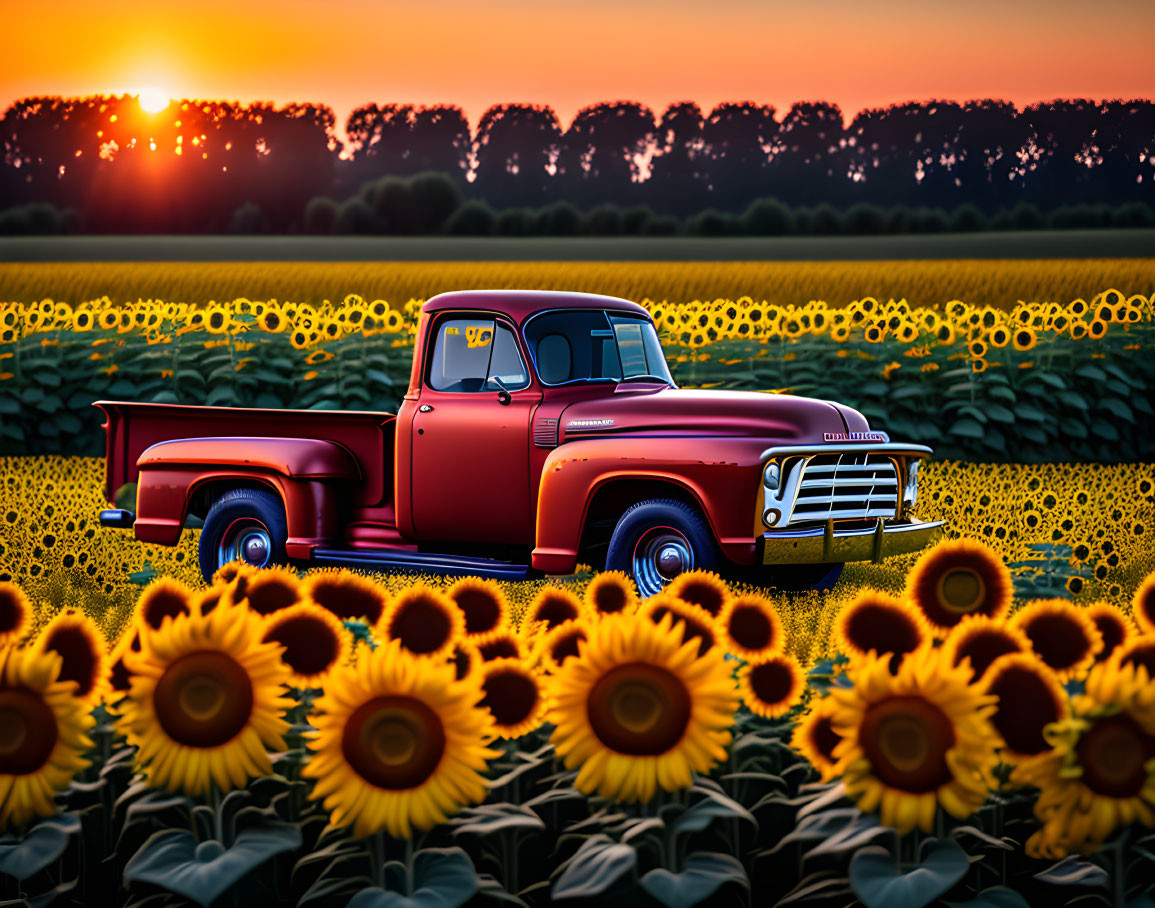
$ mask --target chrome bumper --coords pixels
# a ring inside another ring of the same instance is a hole
[[[867,561],[880,562],[887,557],[915,552],[934,542],[941,535],[944,521],[886,523],[879,517],[873,527],[839,530],[832,521],[827,521],[824,526],[792,529],[764,533],[761,538],[761,564],[766,565],[779,565],[811,563]]]

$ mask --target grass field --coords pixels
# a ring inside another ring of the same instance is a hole
[[[1068,303],[1114,287],[1125,296],[1155,290],[1155,258],[978,259],[758,262],[571,261],[333,262],[33,262],[0,264],[0,302],[32,302],[47,298],[74,304],[107,296],[114,304],[147,299],[197,303],[245,298],[318,303],[356,293],[368,300],[383,299],[397,307],[412,299],[424,299],[448,290],[482,288],[564,289],[613,295],[635,300],[682,302],[747,297],[772,303],[800,305],[818,299],[839,307],[868,295],[883,301],[905,299],[913,306],[940,307],[951,300],[1010,309],[1020,301]]]

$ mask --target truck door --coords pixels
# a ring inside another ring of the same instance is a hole
[[[542,394],[532,381],[513,326],[491,314],[446,313],[432,323],[427,365],[412,425],[412,512],[415,529],[422,540],[532,544],[535,528],[529,477],[530,417]]]

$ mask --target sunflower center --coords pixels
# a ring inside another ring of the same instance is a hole
[[[771,623],[761,609],[751,606],[741,606],[734,609],[730,618],[729,632],[734,641],[747,650],[756,651],[764,649],[771,644],[772,628]]]
[[[187,599],[178,592],[165,589],[161,589],[154,592],[142,609],[144,619],[152,629],[159,630],[165,618],[173,618],[189,612]]]
[[[752,666],[749,675],[750,687],[759,700],[770,707],[781,703],[789,697],[795,684],[795,677],[788,664],[775,660]]]
[[[436,713],[421,700],[404,696],[386,696],[367,701],[355,710],[346,724],[342,737],[342,752],[353,770],[371,784],[388,790],[402,790],[417,787],[435,771],[440,762],[446,743],[444,728]]]
[[[1101,661],[1106,659],[1124,640],[1126,635],[1125,625],[1117,618],[1109,613],[1101,613],[1092,618],[1103,639],[1103,650],[1097,655],[1097,659]]]
[[[666,669],[646,663],[639,662],[618,666],[610,670],[596,682],[587,700],[587,713],[592,728],[599,739],[612,750],[631,755],[657,755],[667,752],[682,739],[691,715],[691,701],[689,693],[682,681]]]
[[[56,629],[45,642],[45,648],[61,655],[62,663],[59,677],[59,681],[74,681],[77,685],[76,695],[81,698],[87,695],[97,681],[96,672],[98,665],[98,658],[88,638],[80,627],[73,626]]]
[[[1149,676],[1155,677],[1155,639],[1149,639],[1143,638],[1134,645],[1121,662],[1125,665],[1141,665],[1147,669]]]
[[[39,695],[21,688],[0,689],[0,774],[21,775],[36,772],[45,765],[56,745],[58,734],[58,728],[54,713]]]
[[[975,679],[981,678],[993,662],[1002,655],[1020,652],[1021,648],[1014,638],[995,628],[984,632],[973,634],[960,644],[955,655],[955,665],[960,664],[964,658],[969,658]]]
[[[8,633],[19,627],[23,619],[24,611],[14,593],[0,586],[0,633]]]
[[[555,627],[567,620],[575,619],[580,615],[572,603],[559,597],[553,597],[542,602],[536,613],[536,620],[541,620],[546,622],[549,628]]]
[[[861,745],[876,774],[882,782],[892,788],[915,793],[923,793],[935,790],[953,778],[945,756],[956,741],[951,721],[937,706],[919,696],[899,696],[875,703],[866,710],[859,731]]]
[[[168,736],[182,745],[193,747],[217,747],[230,741],[245,728],[251,716],[253,704],[252,684],[244,667],[227,654],[217,651],[200,651],[183,656],[168,667],[157,683],[153,697],[157,719]]]
[[[718,615],[724,602],[724,595],[722,591],[710,583],[692,582],[686,584],[678,593],[678,598],[689,603],[697,605],[703,608],[712,615]]]
[[[399,608],[391,623],[390,632],[393,637],[400,640],[403,646],[411,652],[420,655],[436,652],[446,644],[451,630],[450,620],[440,607],[423,599],[416,599]]]
[[[629,600],[626,592],[619,584],[611,582],[598,587],[593,597],[595,608],[600,614],[613,614],[622,611],[627,605]]]
[[[815,750],[823,757],[829,761],[833,762],[835,748],[842,739],[840,735],[834,730],[830,717],[822,717],[811,727],[811,742]]]
[[[1014,666],[1001,671],[988,688],[988,692],[997,695],[999,699],[993,723],[1011,751],[1026,756],[1035,755],[1047,750],[1049,746],[1043,735],[1045,725],[1058,721],[1061,717],[1061,706],[1051,688],[1039,674],[1024,666]]]
[[[508,728],[518,725],[529,718],[538,703],[539,693],[536,683],[519,670],[498,671],[488,676],[484,683],[485,694],[480,705],[489,709],[498,725]]]
[[[551,655],[555,662],[560,666],[567,658],[579,656],[579,643],[587,638],[585,632],[579,628],[561,635],[554,644]]]
[[[491,661],[503,658],[517,658],[520,654],[515,640],[507,636],[501,636],[478,647],[483,661]]]
[[[467,634],[486,633],[493,630],[498,626],[501,616],[501,608],[490,593],[481,589],[464,589],[455,593],[455,601],[465,617],[465,629]]]
[[[985,582],[979,573],[968,567],[957,567],[944,572],[937,585],[937,598],[941,607],[954,614],[966,614],[972,612],[982,604],[986,593]]]
[[[1075,750],[1082,770],[1082,782],[1096,794],[1110,797],[1123,798],[1138,796],[1144,787],[1148,775],[1145,764],[1155,756],[1155,736],[1144,734],[1135,721],[1127,714],[1121,713],[1097,721],[1081,738]]]
[[[268,615],[292,605],[298,601],[299,593],[296,585],[275,576],[269,579],[251,583],[247,586],[246,595],[250,608],[262,615]]]
[[[921,642],[921,636],[918,627],[910,617],[899,609],[876,604],[866,604],[856,608],[844,627],[848,642],[863,652],[875,651],[878,655],[892,653],[891,672],[896,671],[902,657],[916,649]]]
[[[1060,614],[1039,614],[1024,629],[1042,660],[1055,670],[1063,670],[1079,663],[1089,651],[1091,644],[1082,626],[1068,615]]]
[[[340,643],[327,623],[312,616],[302,615],[284,620],[265,636],[265,640],[271,640],[286,647],[280,658],[297,674],[306,677],[316,676],[328,670],[337,658]]]

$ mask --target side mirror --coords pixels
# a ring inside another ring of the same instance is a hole
[[[508,388],[502,380],[498,377],[492,375],[491,380],[500,388],[497,398],[499,403],[504,406],[508,406],[511,402],[512,398]]]

